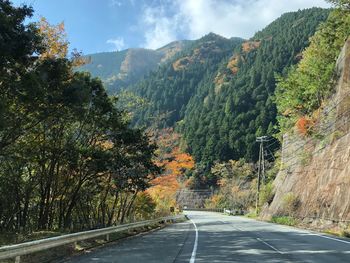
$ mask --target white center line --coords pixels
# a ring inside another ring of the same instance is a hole
[[[257,238],[257,240],[263,243],[275,251],[281,254],[285,254],[283,252],[274,247],[268,243],[259,238]]]
[[[195,230],[195,240],[193,249],[190,261],[190,263],[194,263],[195,262],[197,249],[198,243],[198,231],[197,227],[195,223],[191,218],[190,220],[194,226]]]
[[[233,228],[239,231],[243,232],[243,230],[233,225],[233,222],[231,225],[231,222],[228,222],[222,221],[221,220],[219,221],[225,224],[228,224]]]

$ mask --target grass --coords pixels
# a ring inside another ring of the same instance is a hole
[[[335,229],[328,229],[322,232],[324,232],[324,233],[340,237],[350,238],[350,229],[341,229],[343,230]]]
[[[249,218],[256,219],[258,217],[256,213],[257,212],[249,212],[249,213],[245,215],[245,216]]]
[[[297,225],[297,220],[295,218],[288,216],[273,216],[270,221],[270,222],[283,225],[293,226]]]

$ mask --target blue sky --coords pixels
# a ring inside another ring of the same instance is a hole
[[[33,6],[35,14],[32,20],[36,21],[43,15],[52,25],[64,21],[71,48],[76,48],[86,54],[105,51],[120,50],[132,47],[158,48],[174,40],[187,39],[196,39],[210,32],[216,33],[226,37],[238,37],[249,38],[257,31],[261,29],[285,12],[316,6],[323,7],[330,7],[324,0],[11,0],[16,5],[25,4]]]

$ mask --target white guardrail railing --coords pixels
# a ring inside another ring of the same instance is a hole
[[[20,257],[26,255],[56,247],[98,237],[106,235],[106,240],[109,241],[109,235],[115,233],[133,229],[135,228],[148,226],[154,224],[164,222],[171,222],[176,220],[185,219],[185,215],[177,215],[150,220],[115,226],[105,228],[86,231],[69,234],[65,235],[32,241],[13,245],[5,246],[0,247],[0,260],[14,258],[16,263],[20,263]]]

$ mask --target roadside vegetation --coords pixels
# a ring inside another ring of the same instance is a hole
[[[51,25],[44,19],[37,23],[24,23],[26,19],[32,16],[33,10],[29,6],[14,7],[8,0],[0,1],[1,40],[0,45],[0,230],[2,235],[11,237],[6,241],[17,242],[31,237],[48,236],[55,232],[67,232],[102,227],[156,216],[155,211],[156,203],[146,191],[152,181],[162,170],[154,161],[156,154],[156,146],[142,130],[129,127],[129,118],[127,113],[119,109],[117,100],[108,96],[100,80],[93,78],[87,73],[81,73],[74,70],[75,66],[85,63],[78,51],[68,55],[68,47],[63,24]]]
[[[286,225],[290,226],[294,226],[297,225],[298,221],[294,218],[289,216],[273,216],[270,221],[270,222],[278,224]]]
[[[332,2],[338,7],[332,11],[326,21],[322,23],[316,33],[310,40],[310,46],[303,51],[302,55],[302,59],[298,65],[291,68],[285,76],[279,76],[275,95],[278,112],[278,117],[279,131],[281,135],[290,131],[295,125],[301,135],[310,135],[317,120],[317,115],[315,111],[322,107],[329,98],[334,92],[335,83],[334,82],[337,77],[334,73],[335,69],[336,61],[343,46],[350,34],[350,16],[349,1],[345,0],[329,1]]]

